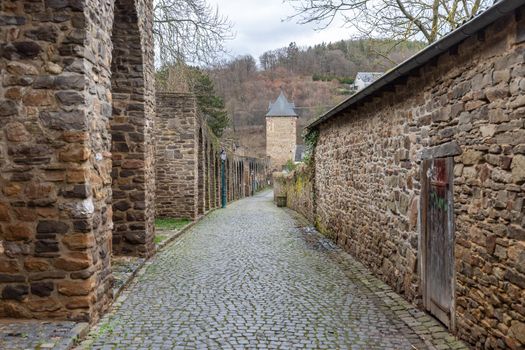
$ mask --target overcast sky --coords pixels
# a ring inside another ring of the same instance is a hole
[[[342,28],[341,22],[332,24],[329,28],[322,31],[315,31],[315,25],[300,25],[293,21],[285,21],[287,17],[295,13],[289,2],[284,4],[282,0],[215,0],[221,13],[226,16],[233,22],[236,38],[225,43],[232,56],[250,54],[257,59],[263,52],[285,46],[292,42],[296,42],[298,46],[306,46],[324,42],[336,41],[350,38],[351,34],[348,28]]]

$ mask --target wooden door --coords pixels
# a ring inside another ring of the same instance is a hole
[[[422,257],[422,286],[423,298],[426,309],[443,323],[450,328],[454,328],[453,316],[454,312],[454,221],[453,198],[453,157],[424,160],[422,176],[423,181],[422,196]]]

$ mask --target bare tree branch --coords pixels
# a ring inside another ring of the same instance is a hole
[[[218,9],[207,4],[206,0],[155,0],[154,7],[154,36],[159,64],[166,64],[176,62],[189,62],[195,64],[208,64],[216,60],[218,56],[226,52],[224,41],[234,38],[233,25],[230,20],[219,13]]]
[[[287,20],[296,20],[300,23],[315,23],[322,29],[330,25],[339,14],[343,18],[346,25],[367,36],[391,39],[395,41],[412,40],[423,40],[428,43],[432,43],[461,24],[492,4],[493,0],[284,0],[292,5],[297,12]]]

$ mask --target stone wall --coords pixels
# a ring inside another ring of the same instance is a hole
[[[285,164],[290,160],[294,160],[295,156],[295,150],[297,134],[297,117],[266,117],[266,156],[270,157],[272,170],[276,171],[280,171]]]
[[[112,3],[95,1],[59,2],[7,1],[1,2],[0,57],[1,81],[0,94],[0,186],[3,190],[0,194],[0,288],[1,292],[0,317],[28,317],[85,320],[96,317],[109,304],[111,283],[109,261],[111,250],[111,185],[108,122],[111,112],[109,86],[111,51],[110,37],[113,9]],[[98,9],[87,16],[87,8]]]
[[[213,134],[198,111],[196,99],[192,94],[161,93],[157,95],[156,134],[156,180],[157,184],[156,203],[157,217],[195,219],[211,210],[220,206],[221,172],[220,150],[224,148],[227,152],[227,160],[225,166],[225,175],[227,190],[227,200],[231,201],[253,194],[255,190],[262,188],[268,173],[268,161],[264,159],[249,158],[236,155],[233,151],[231,142],[221,143]],[[253,171],[245,173],[244,169]]]
[[[114,3],[100,0],[58,1],[3,0],[0,5],[0,263],[0,317],[29,318],[51,318],[95,321],[107,307],[112,297],[110,259],[112,248],[112,172],[110,123],[126,124],[122,118],[128,118],[128,128],[135,127],[135,139],[133,160],[144,160],[144,176],[134,176],[132,186],[137,195],[141,186],[147,189],[143,199],[134,196],[132,205],[151,219],[133,219],[133,225],[142,224],[128,229],[146,230],[152,226],[151,197],[153,182],[149,181],[152,165],[152,141],[150,137],[153,96],[153,52],[151,34],[151,1],[126,2],[117,0],[115,43],[115,74],[112,82],[112,39]],[[112,86],[120,89],[119,81],[125,81],[124,76],[133,81],[133,93],[124,89],[112,95]],[[132,249],[119,251],[129,253],[147,252],[149,240],[145,239]],[[120,143],[115,164],[129,156]],[[140,55],[122,59],[123,50],[131,51]],[[116,118],[112,116],[112,100],[117,105]],[[125,102],[120,93],[128,94]]]
[[[262,190],[268,186],[271,175],[269,172],[270,166],[270,160],[267,158],[265,159],[241,156],[243,157],[237,157],[238,169],[239,174],[238,175],[239,181],[237,185],[238,187],[237,191],[239,195],[236,199],[253,195],[257,192]]]
[[[406,81],[319,125],[320,134],[315,156],[316,212],[319,229],[334,237],[337,242],[408,299],[418,301],[421,296],[418,266],[418,213],[421,190],[421,156],[440,145],[458,145],[459,149],[454,158],[455,276],[455,327],[459,336],[479,348],[506,348],[519,349],[525,347],[525,219],[523,201],[525,186],[525,45],[523,34],[525,17],[522,7],[517,13],[500,20],[411,74]]]
[[[277,196],[286,196],[286,206],[298,212],[308,219],[310,222],[315,223],[315,218],[313,169],[305,164],[300,164],[295,170],[289,173],[279,172],[273,174],[274,198],[275,203]]]
[[[205,153],[204,149],[206,140],[205,139],[205,131],[202,126],[201,119],[200,121],[198,115],[193,117],[196,118],[196,125],[197,143],[195,147],[197,156],[196,160],[197,164],[197,170],[196,174],[197,180],[197,215],[202,215],[205,211],[205,197],[206,193],[205,182],[205,171],[206,167],[205,160]]]
[[[195,98],[185,94],[157,94],[157,104],[156,127],[157,132],[156,143],[156,156],[157,160],[156,175],[157,188],[156,199],[156,211],[158,217],[193,218],[197,217],[197,193],[196,189],[197,183],[197,155],[196,144],[197,136],[196,123],[197,107]]]
[[[113,51],[111,85],[112,83],[113,113],[110,123],[112,136],[113,184],[113,251],[120,255],[150,256],[154,251],[154,168],[153,139],[152,135],[154,118],[154,77],[152,55],[152,4],[143,0],[116,0],[115,5],[115,19],[112,33]]]

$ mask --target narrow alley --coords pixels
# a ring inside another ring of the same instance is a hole
[[[211,213],[148,263],[90,334],[79,348],[110,349],[377,349],[460,349],[464,346],[441,327],[437,321],[411,306],[340,249],[309,227],[302,227],[301,220],[290,211],[277,208],[272,202],[272,192],[267,192],[232,203],[226,208]]]

